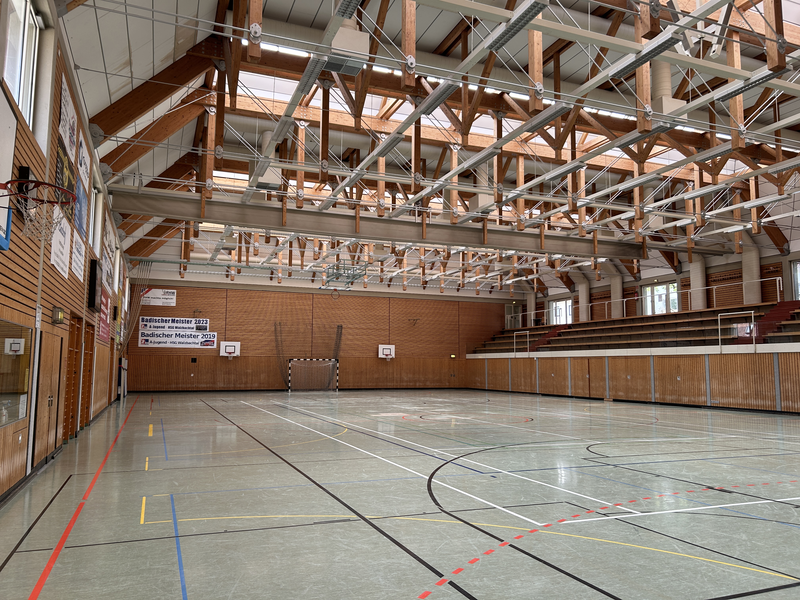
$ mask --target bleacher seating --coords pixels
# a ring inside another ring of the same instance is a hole
[[[503,330],[474,351],[478,354],[511,352],[580,350],[717,345],[719,341],[718,314],[754,310],[756,323],[775,307],[775,302],[736,307],[716,308],[648,316],[636,316],[600,321],[578,322],[554,331],[556,326],[540,326],[510,330]],[[752,342],[749,315],[721,316],[721,338],[723,344],[744,343]],[[796,318],[790,322],[792,332],[800,342],[800,309],[792,315]],[[518,334],[514,343],[514,331]]]
[[[786,306],[788,314],[784,315],[784,318],[777,322],[775,328],[770,327],[771,332],[765,328],[759,329],[759,335],[764,336],[766,343],[785,343],[800,342],[800,301],[780,303]]]

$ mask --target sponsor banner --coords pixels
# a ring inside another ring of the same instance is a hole
[[[205,332],[209,330],[210,324],[209,319],[187,318],[150,317],[140,317],[140,330],[155,331],[162,331],[166,330],[179,331],[201,331]]]
[[[71,270],[82,283],[84,279],[85,253],[85,246],[80,237],[76,235],[73,237],[73,241],[71,261]]]
[[[112,261],[109,255],[104,252],[102,258],[102,283],[106,291],[110,294],[112,291],[112,286],[113,270]]]
[[[141,304],[143,306],[176,306],[176,302],[177,290],[171,289],[157,289],[147,288],[143,294]]]
[[[59,223],[56,229],[51,242],[51,250],[50,261],[64,278],[68,279],[71,250],[70,242],[71,234],[71,229],[67,220],[63,218]],[[53,205],[52,209],[56,215],[60,215],[61,210],[57,205]]]
[[[76,152],[78,129],[77,115],[72,100],[66,80],[66,78],[62,73],[61,106],[59,124],[58,130],[65,145],[69,157],[74,157]]]
[[[101,306],[101,310],[99,315],[99,319],[97,332],[97,336],[100,341],[107,342],[109,341],[110,333],[110,297],[104,289],[102,292]]]
[[[189,332],[169,330],[166,331],[140,331],[138,345],[140,347],[169,347],[192,348],[217,348],[217,332]]]

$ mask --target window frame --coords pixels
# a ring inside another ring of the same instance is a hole
[[[3,78],[27,124],[32,128],[35,107],[36,77],[39,57],[40,33],[44,27],[41,18],[37,13],[33,0],[21,0],[24,6],[23,11],[24,17],[21,22],[21,38],[19,46],[20,51],[16,68],[17,72],[15,80],[9,80],[8,75],[8,64],[9,59],[8,48],[12,38],[9,36],[3,49]],[[6,10],[11,11],[10,1]],[[9,26],[6,18],[6,30]]]
[[[642,316],[655,316],[663,314],[674,314],[680,312],[680,293],[677,282],[672,281],[663,283],[655,282],[641,286],[640,293],[642,301]],[[665,291],[663,293],[665,310],[661,312],[656,312],[656,297],[663,295],[654,291],[659,287],[664,287]],[[672,303],[674,299],[676,309],[672,310]]]

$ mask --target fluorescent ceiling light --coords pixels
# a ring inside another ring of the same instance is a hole
[[[714,96],[714,100],[718,102],[723,102],[730,99],[751,89],[759,86],[792,70],[787,68],[780,71],[774,72],[767,70],[752,76],[745,80],[736,83],[731,89],[721,92]]]
[[[777,163],[768,169],[769,174],[778,174],[795,168],[800,167],[800,156],[791,159]]]
[[[378,157],[384,157],[388,155],[404,138],[403,134],[390,134],[383,142],[379,144],[375,151]]]
[[[498,26],[492,33],[487,40],[487,49],[495,52],[501,48],[517,34],[529,24],[533,19],[548,7],[548,0],[534,0],[526,3],[513,12],[510,20],[503,25]]]
[[[628,182],[621,184],[618,188],[619,191],[626,191],[643,185],[648,182],[652,181],[661,177],[661,175],[657,173],[652,174],[636,178]]]
[[[563,102],[557,102],[541,112],[523,125],[523,131],[529,133],[533,132],[543,127],[555,119],[571,110],[571,106]]]
[[[296,92],[302,95],[306,95],[309,92],[319,76],[327,61],[328,58],[312,55],[296,88]]]
[[[706,162],[730,153],[732,152],[731,142],[726,143],[704,151],[697,154],[693,157],[693,162],[699,162],[701,161]]]
[[[683,195],[686,200],[692,199],[714,193],[721,190],[726,189],[730,186],[727,184],[716,184],[718,185],[713,185],[699,188],[695,190],[689,192]]]
[[[574,161],[552,170],[543,175],[545,183],[551,181],[584,169],[588,166],[586,164],[578,161]]]
[[[629,57],[613,67],[613,71],[609,72],[609,78],[614,79],[621,79],[627,76],[641,66],[675,46],[680,40],[676,37],[674,32],[668,34],[664,33],[660,34],[650,42],[637,54]]]
[[[734,205],[734,208],[739,208],[749,210],[749,209],[758,207],[775,202],[783,201],[789,199],[791,195],[783,194],[774,194],[766,197],[754,199],[740,204],[739,206]]]
[[[667,132],[674,128],[676,125],[666,122],[659,122],[654,125],[651,131],[647,132],[638,132],[638,130],[634,130],[622,136],[616,140],[614,140],[616,147],[620,148],[629,147],[642,140],[654,135]]]
[[[428,116],[434,112],[446,99],[460,87],[461,85],[451,80],[445,80],[436,87],[422,102],[419,107],[419,112],[423,115]]]
[[[351,18],[360,4],[360,0],[342,0],[337,7],[335,13],[336,16],[341,17],[347,19]]]

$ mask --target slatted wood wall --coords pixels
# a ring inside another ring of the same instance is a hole
[[[783,300],[784,295],[783,291],[775,281],[774,278],[782,278],[783,274],[783,266],[781,262],[766,264],[760,266],[761,290],[762,302],[777,302]]]
[[[612,310],[611,312],[610,304],[606,304],[611,300],[611,291],[606,291],[604,292],[597,292],[590,295],[591,308],[590,317],[591,321],[600,320],[605,320],[611,318]]]
[[[742,272],[740,268],[715,273],[707,274],[706,279],[709,288],[706,292],[707,298],[707,306],[710,308],[719,308],[731,306],[739,306],[743,304]]]
[[[460,363],[475,347],[502,329],[504,322],[504,304],[495,303],[340,295],[336,300],[331,295],[250,290],[178,287],[175,307],[143,306],[140,316],[197,317],[210,318],[210,330],[218,332],[218,341],[241,341],[241,356],[230,360],[219,356],[219,349],[138,348],[138,329],[129,346],[129,387],[133,390],[250,389],[281,389],[285,387],[280,374],[274,324],[281,322],[283,354],[286,358],[325,358],[333,355],[337,324],[343,327],[340,355],[340,388],[453,387],[461,386]],[[397,358],[388,362],[377,357],[378,344],[395,344]]]

